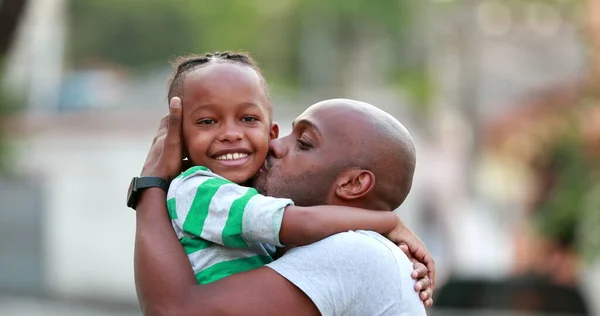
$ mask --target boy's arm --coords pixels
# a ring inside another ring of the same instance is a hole
[[[211,172],[205,167],[196,166],[186,171],[172,182],[169,191],[167,202],[169,213],[176,232],[182,232],[179,237],[185,246],[186,242],[195,243],[190,237],[197,238],[231,248],[248,248],[250,243],[264,243],[281,246],[278,235],[284,208],[294,202],[288,199],[278,199],[260,195],[255,189],[242,186],[227,180]]]
[[[351,230],[371,230],[386,235],[400,225],[404,226],[398,218],[393,212],[381,211],[373,211],[350,207],[325,205],[309,207],[302,207],[290,205],[285,210],[279,235],[281,243],[296,246],[310,244],[335,234]]]

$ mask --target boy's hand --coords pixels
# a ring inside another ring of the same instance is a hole
[[[412,274],[413,279],[418,279],[415,289],[420,292],[420,296],[428,308],[433,302],[432,298],[435,285],[435,263],[432,256],[419,238],[405,226],[403,222],[398,218],[396,227],[385,236],[391,241],[397,244],[413,263],[414,270]]]
[[[171,99],[169,107],[169,114],[162,118],[159,128],[151,146],[150,150],[141,173],[142,176],[153,176],[162,178],[169,181],[175,177],[181,172],[183,156],[182,127],[182,106],[180,97],[175,97]]]
[[[411,275],[413,279],[417,280],[414,287],[417,292],[419,292],[419,296],[422,301],[426,307],[431,307],[433,304],[433,292],[432,283],[428,276],[428,270],[426,266],[420,262],[413,258],[410,259],[413,263],[413,271]]]

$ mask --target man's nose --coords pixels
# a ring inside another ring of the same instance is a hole
[[[287,154],[287,150],[284,142],[285,138],[277,138],[279,139],[274,139],[270,141],[270,154],[275,158],[282,158]]]
[[[223,125],[223,129],[219,138],[220,141],[229,142],[235,142],[243,139],[244,135],[244,134],[242,130],[237,124],[233,123],[227,123]]]

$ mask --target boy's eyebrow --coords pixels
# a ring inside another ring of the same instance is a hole
[[[252,102],[245,102],[238,104],[245,107],[255,107],[260,108],[260,106]]]
[[[193,114],[198,111],[205,108],[213,106],[213,104],[209,103],[205,104],[203,104],[195,106],[196,107],[192,110],[190,114]]]
[[[216,105],[213,103],[204,103],[206,104],[201,104],[196,106],[195,109],[189,114],[192,114],[201,109],[207,108],[208,107],[212,107]],[[239,104],[238,105],[238,106],[242,106],[245,108],[253,107],[256,108],[260,108],[260,106],[252,102],[243,102]]]
[[[300,120],[292,122],[292,127],[293,129],[296,124],[301,124],[306,125],[313,129],[318,135],[320,137],[321,137],[321,133],[319,129],[316,124],[315,124],[309,120],[305,119],[300,119]]]

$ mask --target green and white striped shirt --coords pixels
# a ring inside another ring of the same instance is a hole
[[[261,195],[253,188],[241,186],[213,173],[205,167],[195,166],[182,173],[171,182],[167,197],[167,206],[172,225],[191,263],[198,283],[205,284],[213,282],[233,274],[257,268],[273,261],[272,257],[262,243],[278,246],[282,246],[278,239],[285,207],[293,204],[292,200],[276,198]]]

